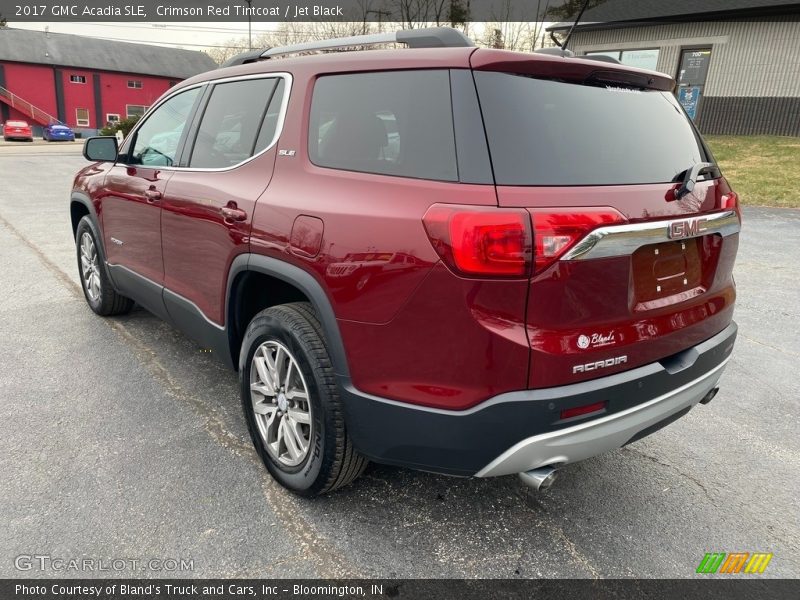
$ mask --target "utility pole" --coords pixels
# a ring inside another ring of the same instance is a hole
[[[253,0],[245,0],[248,6],[248,42],[249,50],[251,51],[253,50],[252,39],[252,4]]]
[[[377,10],[367,10],[366,15],[368,16],[372,14],[376,15],[378,18],[378,33],[382,33],[382,20],[384,16],[391,16],[393,12],[386,10],[375,9]]]

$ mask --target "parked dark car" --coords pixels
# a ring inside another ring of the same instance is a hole
[[[43,129],[43,140],[48,141],[75,141],[75,135],[72,129],[66,125],[59,123],[52,123]]]
[[[3,128],[3,137],[5,141],[17,140],[20,141],[33,141],[32,127],[25,121],[19,120],[7,120]]]
[[[117,149],[115,137],[90,138],[83,151],[92,162],[75,177],[70,210],[84,295],[91,309],[102,316],[126,313],[136,302],[193,337],[239,373],[242,405],[254,445],[270,473],[285,487],[308,496],[330,491],[357,478],[369,460],[454,475],[485,477],[517,473],[536,489],[550,485],[557,467],[609,451],[644,437],[713,398],[735,341],[733,269],[740,227],[739,201],[673,93],[675,81],[662,73],[574,57],[477,48],[455,30],[436,28],[373,36],[364,41],[403,42],[411,49],[335,52],[286,58],[293,53],[357,44],[349,38],[242,55],[232,65],[179,83],[153,106]]]

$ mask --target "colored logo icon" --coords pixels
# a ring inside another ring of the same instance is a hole
[[[758,574],[763,573],[766,569],[773,556],[773,553],[757,553],[740,552],[736,553],[706,553],[696,570],[697,573],[710,574],[735,574],[739,573],[754,574]]]

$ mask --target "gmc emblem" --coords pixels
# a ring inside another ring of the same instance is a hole
[[[691,219],[671,222],[669,225],[668,237],[672,239],[676,239],[692,237],[700,235],[707,230],[706,224],[707,218],[698,218],[696,219]]]

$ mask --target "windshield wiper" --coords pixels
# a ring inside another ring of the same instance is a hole
[[[694,163],[689,169],[686,170],[681,186],[674,191],[674,198],[677,200],[692,192],[695,186],[698,177],[701,173],[711,171],[718,171],[719,169],[716,164],[707,162]]]

